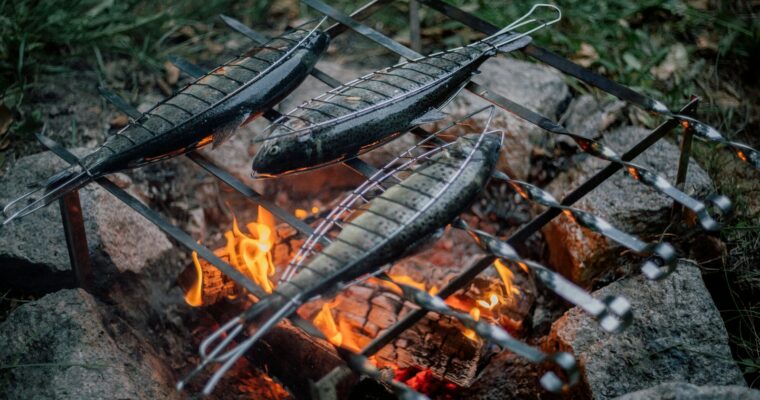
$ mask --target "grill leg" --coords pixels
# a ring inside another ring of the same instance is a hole
[[[70,262],[74,276],[78,286],[88,291],[92,290],[93,279],[88,246],[84,224],[81,203],[78,191],[73,191],[61,198],[59,202],[64,230],[67,244]]]
[[[684,184],[687,176],[692,144],[693,138],[693,133],[692,128],[686,127],[683,131],[683,135],[680,147],[680,154],[675,185],[679,189],[684,190]],[[679,203],[674,202],[672,214],[674,218],[679,218],[682,216],[683,208]],[[694,98],[695,102],[695,107],[694,111],[687,113],[692,115],[696,112],[696,108],[699,103],[699,98]]]
[[[412,49],[417,52],[421,52],[421,32],[419,14],[419,4],[418,0],[410,0],[409,6],[410,34],[410,41]]]

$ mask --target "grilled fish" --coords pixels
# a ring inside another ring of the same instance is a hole
[[[270,295],[262,299],[251,310],[251,316],[260,314],[269,319],[264,326],[273,326],[272,319],[285,318],[304,302],[318,296],[334,293],[347,284],[359,278],[379,271],[382,267],[403,255],[411,245],[422,240],[448,224],[464,211],[482,189],[494,170],[501,144],[499,135],[487,132],[480,139],[463,136],[442,151],[434,155],[424,162],[407,177],[388,189],[356,211],[359,215],[347,222],[336,238],[307,262],[293,278],[284,282]]]
[[[524,25],[524,17],[496,34],[467,46],[436,53],[371,73],[334,89],[301,105],[272,124],[262,139],[258,139],[262,144],[254,157],[253,168],[256,177],[269,177],[302,171],[345,160],[367,151],[388,141],[417,125],[442,119],[445,115],[438,110],[467,84],[482,63],[499,52],[508,52],[526,46],[531,38],[525,34],[511,34],[510,29]]]
[[[253,49],[206,74],[155,106],[107,140],[96,150],[82,159],[78,166],[69,168],[38,184],[35,189],[9,204],[3,210],[7,216],[12,206],[42,190],[42,196],[14,213],[4,223],[39,209],[65,194],[85,185],[97,177],[183,154],[211,143],[218,145],[226,139],[240,126],[260,115],[283,99],[305,79],[329,44],[329,36],[317,28],[310,30],[297,28],[273,39],[264,45]]]

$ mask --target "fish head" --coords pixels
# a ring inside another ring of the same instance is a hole
[[[481,150],[485,154],[490,156],[498,154],[501,149],[502,143],[502,137],[503,133],[500,131],[493,132],[482,133],[483,138],[479,146]]]
[[[315,53],[320,54],[327,50],[330,42],[330,36],[323,31],[318,29],[314,33],[310,39],[309,44]]]
[[[311,147],[308,143],[304,143],[295,136],[286,135],[286,136],[265,140],[257,151],[253,161],[252,167],[255,176],[264,178],[288,174],[305,169],[313,163],[311,159]]]
[[[501,138],[501,132],[484,132],[486,133],[468,134],[461,137],[449,148],[449,152],[454,155],[460,157],[466,157],[473,152],[473,150],[482,154],[489,158],[497,156],[501,148],[502,143]],[[477,145],[477,149],[472,148]]]

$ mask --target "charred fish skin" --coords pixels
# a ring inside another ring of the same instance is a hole
[[[496,48],[485,42],[478,42],[468,46],[439,53],[408,62],[362,77],[356,83],[347,85],[334,94],[307,102],[291,114],[286,115],[288,120],[275,125],[257,152],[253,162],[254,173],[260,177],[271,177],[298,172],[346,160],[384,143],[417,125],[420,117],[444,104],[460,90],[478,71],[478,67],[497,52]]]
[[[273,44],[282,43],[280,47],[266,47],[248,53],[200,78],[154,108],[141,119],[130,124],[117,134],[109,137],[99,150],[83,159],[83,166],[94,176],[125,169],[136,167],[187,152],[211,143],[221,141],[228,135],[247,120],[257,116],[279,102],[303,82],[329,44],[329,36],[318,29],[307,35],[300,31],[294,31],[274,40]],[[293,42],[302,43],[283,60],[277,60],[288,50],[286,45]]]
[[[408,247],[448,224],[468,207],[482,189],[494,170],[501,145],[500,138],[492,134],[485,134],[469,161],[464,161],[478,141],[474,138],[462,137],[454,144],[421,165],[408,177],[371,200],[360,215],[347,224],[336,238],[320,252],[291,279],[278,287],[274,294],[284,301],[295,298],[307,300],[316,296],[335,292],[340,289],[341,285],[373,272],[404,254]],[[436,199],[430,200],[456,173],[460,173]],[[429,204],[420,214],[412,218],[425,204]]]

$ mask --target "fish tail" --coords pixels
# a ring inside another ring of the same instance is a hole
[[[561,10],[556,6],[549,4],[535,4],[527,13],[492,35],[484,39],[484,41],[494,46],[501,52],[509,52],[525,46],[531,41],[530,34],[559,21],[562,16]],[[539,9],[549,9],[555,11],[556,15],[550,19],[532,15]],[[517,31],[517,29],[527,27],[525,31]]]
[[[44,207],[72,191],[82,187],[91,181],[91,177],[84,171],[80,168],[70,167],[30,187],[34,188],[5,205],[2,211],[6,218],[2,224],[4,225],[17,218],[20,218],[30,214],[39,209]],[[38,193],[42,193],[40,197],[20,208],[16,209],[21,202],[32,197]]]

